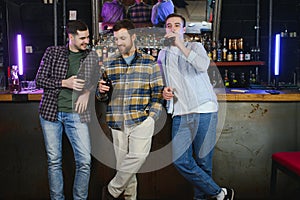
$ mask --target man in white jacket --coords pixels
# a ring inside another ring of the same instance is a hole
[[[169,45],[160,51],[158,58],[158,62],[163,72],[165,84],[166,86],[163,91],[163,96],[167,101],[168,114],[172,114],[173,119],[172,124],[172,134],[173,158],[174,164],[177,169],[194,187],[194,200],[207,199],[214,196],[217,200],[232,200],[235,192],[231,189],[219,187],[212,178],[212,159],[214,146],[216,142],[216,130],[218,118],[218,106],[216,94],[214,92],[207,71],[210,61],[204,48],[201,43],[195,42],[184,42],[185,24],[185,18],[177,14],[171,14],[166,19],[166,33],[165,38]]]

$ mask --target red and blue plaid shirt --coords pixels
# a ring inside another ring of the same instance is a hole
[[[128,8],[127,15],[127,16],[132,22],[136,23],[151,22],[151,6],[146,4],[142,2],[140,4],[136,4],[136,3]]]

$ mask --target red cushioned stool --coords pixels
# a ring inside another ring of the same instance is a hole
[[[274,194],[276,189],[277,169],[281,170],[281,171],[290,176],[295,178],[300,181],[300,152],[280,152],[272,154],[272,164],[271,179],[271,183],[270,187],[271,191],[271,194]]]

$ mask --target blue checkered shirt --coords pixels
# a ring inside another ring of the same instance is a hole
[[[156,120],[157,120],[161,112],[163,99],[162,98],[163,81],[160,69],[154,57],[137,50],[135,57],[131,63],[132,64],[127,64],[121,55],[110,58],[104,63],[108,78],[113,82],[113,91],[107,107],[106,120],[108,124],[111,128],[120,129],[124,126],[130,127],[131,126],[140,124],[149,116]],[[100,97],[99,90],[95,96]]]

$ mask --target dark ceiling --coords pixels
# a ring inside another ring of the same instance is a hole
[[[43,4],[44,2],[44,0],[2,0],[8,4],[22,5],[23,4],[33,3],[38,4],[36,3],[40,4]],[[81,0],[68,0],[68,2],[79,2],[83,0]],[[63,0],[57,0],[58,3],[62,3]],[[49,0],[45,0],[48,1],[49,4]],[[54,2],[54,0],[51,1]]]
[[[23,4],[33,3],[37,4],[38,3],[43,4],[43,0],[4,0],[4,2],[6,2],[8,4],[22,5]]]

